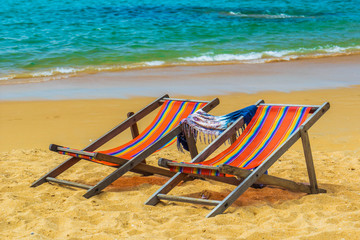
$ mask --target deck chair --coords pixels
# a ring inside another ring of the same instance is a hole
[[[168,95],[164,95],[153,102],[135,114],[128,114],[128,118],[123,122],[82,150],[77,150],[53,144],[50,146],[50,150],[66,155],[72,156],[70,158],[43,176],[31,185],[32,188],[40,185],[45,182],[53,182],[81,188],[89,190],[83,196],[89,198],[98,193],[127,172],[130,171],[147,175],[152,174],[158,174],[170,177],[175,174],[168,170],[146,164],[145,160],[148,156],[162,148],[169,146],[177,140],[175,138],[181,131],[179,124],[181,120],[185,118],[190,114],[200,109],[208,112],[220,103],[217,98],[209,102],[205,101],[175,99],[171,99]],[[58,179],[56,177],[75,164],[82,159],[116,168],[117,169],[94,186]],[[94,151],[113,138],[128,128],[132,129],[133,139],[127,143],[115,148],[107,150],[95,152]],[[137,122],[160,106],[161,107],[157,115],[150,125],[142,133],[138,134]]]
[[[327,192],[323,189],[318,189],[308,134],[308,129],[328,110],[331,105],[327,102],[320,106],[296,105],[286,105],[266,104],[262,101],[258,101],[255,115],[240,136],[225,150],[212,159],[206,160],[213,152],[236,132],[244,123],[243,119],[239,118],[214,141],[199,154],[189,163],[180,163],[165,159],[159,159],[159,165],[170,168],[171,171],[178,172],[154,194],[149,198],[145,204],[150,205],[155,205],[161,200],[178,201],[216,206],[206,217],[212,217],[222,213],[250,187],[254,184],[259,184],[276,185],[294,191],[299,191],[311,194],[322,193]],[[193,198],[189,197],[166,195],[189,174],[192,175],[199,175],[235,185],[237,186],[230,194],[221,201]],[[277,177],[263,174],[301,137],[304,151],[310,185],[295,182]]]

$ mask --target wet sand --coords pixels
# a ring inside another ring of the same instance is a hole
[[[157,67],[145,69],[116,72],[104,72],[58,80],[35,83],[21,84],[10,84],[16,82],[40,81],[36,78],[22,80],[0,81],[0,100],[47,100],[80,99],[121,98],[150,96],[155,97],[167,93],[174,95],[185,95],[200,96],[219,95],[235,93],[255,93],[263,91],[280,91],[285,92],[315,89],[326,89],[350,86],[360,84],[360,55],[349,55],[351,56],[327,57],[312,59],[301,59],[288,62],[275,62],[269,63],[187,66],[165,67]]]

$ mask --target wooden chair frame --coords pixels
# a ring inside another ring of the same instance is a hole
[[[164,169],[146,164],[145,159],[160,148],[177,136],[181,131],[180,125],[176,127],[168,133],[131,160],[128,160],[113,156],[100,153],[94,153],[94,151],[106,143],[125,130],[130,128],[134,139],[138,134],[138,128],[136,123],[143,118],[162,105],[165,100],[192,101],[208,103],[201,109],[208,112],[219,104],[219,100],[217,97],[211,101],[203,101],[179,99],[171,98],[166,94],[151,103],[141,110],[136,113],[128,113],[128,118],[105,134],[83,149],[79,151],[75,150],[70,150],[54,144],[50,145],[50,150],[55,151],[66,151],[72,153],[80,154],[91,157],[95,157],[96,159],[118,164],[121,166],[115,168],[117,169],[95,185],[93,186],[78,183],[55,178],[81,160],[81,158],[71,157],[47,173],[32,184],[31,187],[36,187],[46,182],[53,182],[81,188],[89,190],[82,196],[89,198],[101,192],[102,190],[127,172],[130,171],[143,174],[157,174],[170,177],[176,174]]]
[[[216,167],[212,166],[205,166],[182,163],[177,163],[164,159],[159,159],[159,165],[166,167],[173,166],[177,166],[217,170],[222,173],[237,176],[235,177],[242,179],[241,182],[233,177],[213,177],[201,175],[203,177],[226,182],[220,179],[228,178],[228,183],[232,184],[237,186],[230,194],[221,201],[194,198],[178,196],[167,195],[172,189],[190,174],[178,172],[145,202],[146,205],[156,205],[161,199],[165,200],[185,202],[209,205],[213,205],[216,207],[205,217],[213,217],[222,213],[235,201],[251,186],[255,183],[261,184],[276,185],[294,191],[300,191],[310,194],[325,193],[326,190],[318,188],[308,134],[308,129],[330,108],[330,104],[327,102],[320,106],[308,105],[293,105],[271,104],[266,104],[261,99],[256,105],[263,105],[298,106],[311,107],[310,113],[313,114],[281,145],[255,169],[251,171],[245,169],[239,168],[224,164]],[[300,137],[302,142],[310,185],[299,183],[285,179],[264,174]],[[221,145],[228,139],[232,137],[236,131],[244,125],[244,119],[241,117],[226,130],[213,142],[191,161],[191,163],[198,163],[203,161]]]

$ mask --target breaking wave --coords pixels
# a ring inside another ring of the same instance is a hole
[[[59,67],[52,69],[48,69],[40,71],[14,74],[11,74],[0,76],[0,81],[2,84],[12,84],[17,82],[15,81],[9,81],[10,80],[23,79],[21,80],[27,79],[27,82],[39,82],[52,80],[63,79],[75,76],[79,74],[90,74],[108,71],[121,71],[138,69],[160,67],[166,66],[189,65],[216,64],[239,63],[243,63],[252,64],[279,61],[289,61],[304,58],[316,58],[333,56],[357,54],[360,54],[360,46],[347,47],[333,46],[323,46],[325,47],[309,48],[302,48],[294,50],[268,51],[237,54],[215,54],[211,52],[197,56],[183,57],[178,58],[172,61],[167,62],[158,60],[137,63],[127,64],[123,64],[100,66],[72,67]]]

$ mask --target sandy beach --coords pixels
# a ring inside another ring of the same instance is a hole
[[[49,144],[54,143],[81,149],[125,119],[127,111],[138,111],[155,97],[134,97],[126,99],[106,99],[39,101],[0,101],[0,137],[0,204],[0,239],[7,239],[340,239],[359,239],[360,233],[360,128],[360,84],[346,87],[285,92],[269,91],[253,93],[233,93],[225,95],[187,96],[181,94],[172,97],[210,100],[218,96],[221,104],[210,113],[222,115],[252,104],[262,98],[268,103],[311,104],[319,105],[326,101],[330,102],[331,108],[309,131],[315,166],[319,186],[327,190],[327,194],[307,195],[272,187],[260,189],[250,189],[235,202],[225,213],[209,219],[204,218],[212,207],[179,203],[162,202],[154,207],[143,204],[167,179],[159,176],[146,177],[131,173],[117,180],[100,194],[89,199],[83,198],[84,190],[46,183],[36,188],[30,188],[31,183],[67,158],[47,150]],[[302,182],[308,182],[305,163],[300,142],[297,142],[270,170],[270,174]],[[172,192],[177,195],[198,197],[204,194],[220,201],[234,187],[212,181],[194,180],[181,185]],[[110,168],[82,161],[60,176],[60,178],[89,184],[94,184],[112,171]],[[176,145],[152,155],[146,161],[155,166],[160,156],[180,161],[189,161],[191,157],[176,150]],[[103,148],[112,147],[131,138],[130,131],[126,131]],[[151,119],[151,115],[139,123],[139,128],[144,129]],[[294,78],[301,78],[301,73],[295,73]],[[288,65],[290,70],[293,63],[281,63]],[[275,77],[269,73],[268,78]]]

